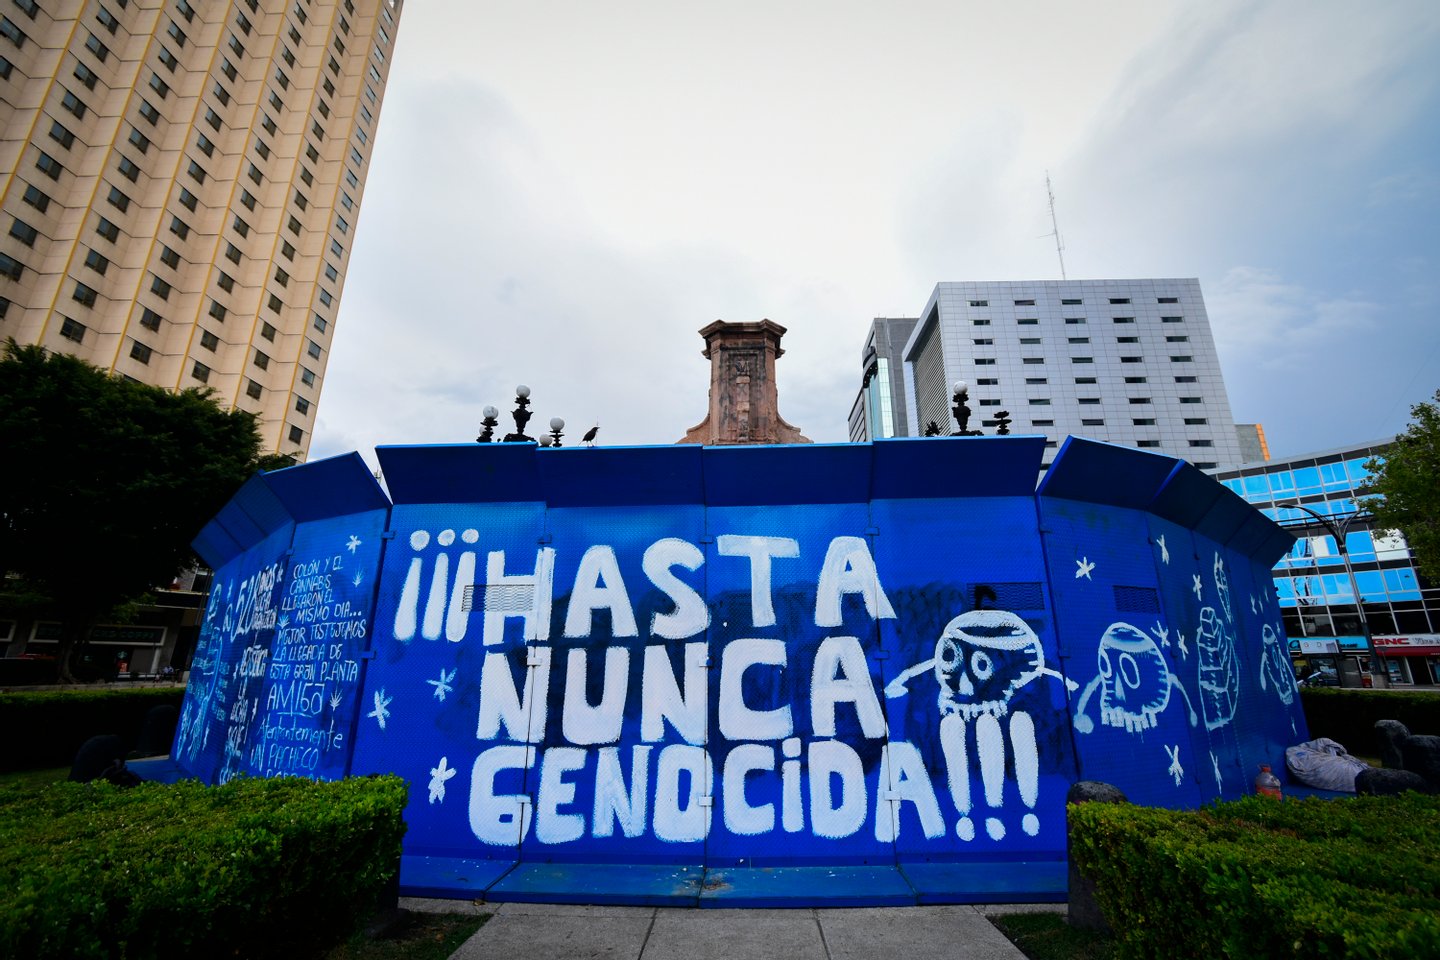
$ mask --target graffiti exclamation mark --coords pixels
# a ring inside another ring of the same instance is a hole
[[[439,553],[436,560],[421,627],[421,635],[428,640],[435,640],[439,638],[447,606],[447,588],[449,584],[449,554]]]
[[[474,585],[476,561],[476,552],[466,551],[460,555],[446,619],[445,630],[446,639],[451,642],[460,642],[464,637],[468,626],[469,612],[464,604],[466,588]]]
[[[415,634],[417,625],[422,561],[422,557],[416,556],[411,560],[402,589],[395,616],[393,633],[397,640],[406,641],[412,640]],[[429,543],[429,532],[418,530],[411,533],[410,542],[411,548],[418,552],[423,550]]]
[[[1027,835],[1036,836],[1039,830],[1039,821],[1033,811],[1038,798],[1038,752],[1033,721],[1028,713],[1021,711],[1013,715],[1010,724],[1010,733],[1017,783],[1022,801],[1028,809],[1022,820],[1022,828]]]
[[[983,714],[976,721],[977,750],[987,806],[996,811],[1002,808],[1005,760],[1005,740],[998,719],[990,714]],[[997,817],[986,817],[986,830],[992,840],[1002,840],[1005,834],[1004,823]]]
[[[973,840],[975,833],[974,825],[970,817],[971,803],[967,738],[967,728],[964,720],[957,714],[948,714],[941,719],[940,732],[941,744],[947,767],[949,786],[953,801],[961,817],[956,826],[956,835],[966,842]]]

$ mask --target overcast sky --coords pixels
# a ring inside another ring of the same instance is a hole
[[[789,329],[777,373],[781,414],[817,442],[843,441],[871,317],[916,315],[937,281],[1059,279],[1043,179],[1050,172],[1070,278],[1199,277],[1237,421],[1263,423],[1276,456],[1392,436],[1440,382],[1440,2],[1411,2],[905,2],[590,2],[414,0],[405,6],[311,453],[312,459],[381,444],[473,441],[486,403],[509,411],[517,382],[531,386],[536,425],[563,416],[571,442],[597,421],[605,444],[671,443],[706,415],[708,370],[697,329],[713,321],[773,320]]]

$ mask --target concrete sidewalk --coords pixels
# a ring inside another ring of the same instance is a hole
[[[452,956],[452,960],[570,960],[574,958],[604,958],[608,960],[882,960],[1023,960],[1024,954],[990,923],[986,914],[1033,910],[1064,911],[1063,905],[1011,905],[769,910],[586,906],[512,903],[496,904],[402,898],[400,906],[419,912],[492,913],[491,919]]]

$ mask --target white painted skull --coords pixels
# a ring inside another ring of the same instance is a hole
[[[997,610],[975,610],[958,616],[948,623],[935,647],[934,671],[939,687],[938,706],[942,716],[956,714],[967,720],[983,715],[1003,716],[1009,711],[1009,702],[1016,690],[1038,677],[1044,670],[1044,658],[1039,638],[1021,618],[1012,612]]]
[[[1100,693],[1100,719],[1103,724],[1133,732],[1155,727],[1159,715],[1169,703],[1171,686],[1168,667],[1154,639],[1143,631],[1127,623],[1119,622],[1111,625],[1102,637],[1097,652],[1098,667],[1102,682]]]

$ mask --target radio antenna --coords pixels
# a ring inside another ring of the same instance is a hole
[[[1058,259],[1063,280],[1068,279],[1063,258],[1063,244],[1056,217],[1055,208],[1055,199],[1049,175],[1047,170],[1045,179],[1049,209],[1052,222],[1052,235],[1055,239]]]

